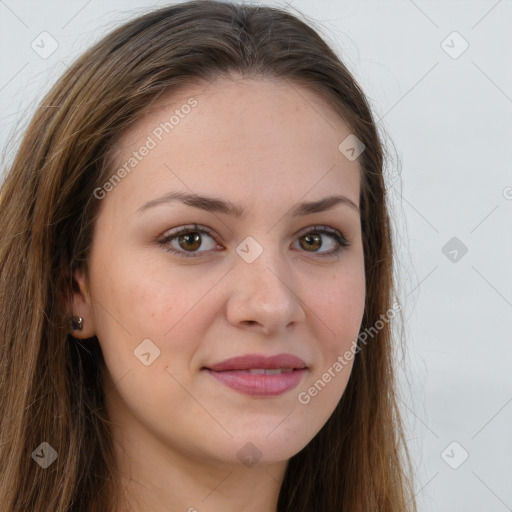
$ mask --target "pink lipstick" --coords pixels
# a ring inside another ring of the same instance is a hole
[[[290,354],[281,354],[269,357],[258,354],[247,354],[242,356],[231,358],[216,364],[202,368],[224,385],[244,394],[255,396],[267,397],[280,395],[296,387],[305,375],[307,367],[303,360]]]

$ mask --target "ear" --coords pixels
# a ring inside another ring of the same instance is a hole
[[[73,330],[69,323],[68,332],[74,337],[80,339],[87,339],[95,336],[95,323],[92,305],[92,300],[87,285],[85,272],[82,266],[73,272],[71,297],[66,302],[65,312],[70,320],[72,316],[82,317],[83,321],[83,326],[82,330]]]

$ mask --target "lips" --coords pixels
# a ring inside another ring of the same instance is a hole
[[[252,396],[269,397],[282,394],[296,387],[305,375],[307,368],[303,360],[290,354],[281,354],[269,357],[257,354],[249,354],[232,358],[202,369],[224,385],[238,392]]]
[[[302,359],[290,354],[281,354],[269,357],[257,354],[247,354],[242,356],[231,358],[205,368],[215,371],[248,370],[255,369],[275,370],[280,368],[285,369],[306,369],[306,364]]]

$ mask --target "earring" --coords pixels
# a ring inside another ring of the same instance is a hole
[[[83,329],[83,318],[79,316],[72,316],[71,320],[71,324],[73,331],[79,330],[79,331]]]

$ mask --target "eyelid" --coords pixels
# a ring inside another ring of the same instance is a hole
[[[192,232],[205,233],[213,239],[218,244],[213,230],[205,226],[195,223],[191,224],[183,225],[168,231],[158,240],[158,244],[163,247],[169,252],[184,257],[199,257],[203,252],[207,253],[211,251],[184,251],[169,247],[169,242],[182,234]],[[325,234],[335,241],[336,245],[335,249],[324,252],[311,252],[312,255],[321,258],[337,257],[342,252],[351,244],[340,230],[324,225],[311,225],[297,232],[294,236],[299,238],[310,233],[316,233]]]
[[[215,239],[217,235],[221,239],[223,238],[218,235],[211,229],[205,226],[195,223],[190,224],[186,224],[172,229],[165,232],[161,237],[161,241],[165,241],[176,237],[184,233],[194,232],[205,233]]]
[[[165,247],[167,251],[176,254],[186,257],[198,257],[194,254],[198,255],[205,251],[198,251],[194,252],[180,251],[174,248],[170,249],[168,245],[171,240],[176,238],[182,234],[192,232],[205,233],[213,239],[218,244],[214,233],[211,229],[196,223],[179,226],[164,233],[162,237],[158,240],[158,244]]]

